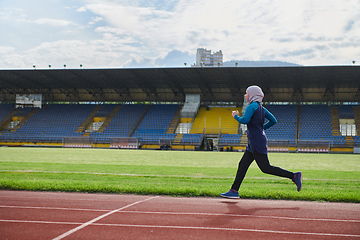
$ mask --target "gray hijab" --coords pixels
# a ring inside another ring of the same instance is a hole
[[[260,87],[253,85],[255,86],[252,86],[248,87],[246,91],[248,92],[249,99],[249,103],[256,102],[257,102],[261,103],[264,96],[264,95]]]

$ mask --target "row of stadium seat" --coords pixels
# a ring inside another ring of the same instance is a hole
[[[119,137],[129,137],[129,135],[135,124],[145,110],[146,109],[146,105],[142,104],[125,104],[127,105],[123,105],[110,122],[108,126],[106,127],[101,135],[102,136],[104,137],[113,135],[112,133],[116,132],[120,129],[121,131],[117,133],[119,133]],[[95,134],[93,133],[90,135],[92,136]]]
[[[162,139],[167,139],[174,140],[176,135],[177,134],[167,134],[166,132],[170,125],[174,117],[176,112],[179,108],[179,106],[174,104],[158,104],[156,105],[152,105],[147,113],[139,125],[132,137],[136,137],[141,141],[156,142]]]
[[[274,115],[277,120],[277,124],[266,130],[266,134],[268,139],[278,139],[280,140],[295,139],[296,131],[297,106],[295,105],[267,105],[266,108]]]
[[[268,105],[265,107],[276,116],[278,123],[271,128],[265,131],[269,140],[294,140],[296,137],[296,126],[298,120],[300,128],[298,136],[300,140],[327,140],[337,144],[346,144],[345,136],[334,136],[332,132],[331,117],[330,107],[326,105]],[[57,139],[66,136],[81,136],[81,133],[75,132],[81,124],[89,115],[97,105],[93,104],[50,104],[41,109],[37,109],[36,113],[32,116],[16,131],[2,131],[0,134],[0,139],[4,140],[23,139],[48,139],[52,136]],[[164,135],[179,108],[178,104],[156,104],[151,106],[134,133],[133,137],[145,139],[155,138],[172,138],[176,135]],[[124,104],[118,111],[103,132],[94,132],[89,135],[93,138],[104,137],[128,137],[134,129],[136,123],[149,105],[139,104]],[[337,106],[339,116],[356,118],[352,106]],[[104,104],[95,116],[106,117],[119,105],[112,104]],[[14,110],[14,104],[0,104],[0,119],[4,119],[8,115]],[[192,142],[201,141],[202,134],[184,134],[182,138],[182,142]],[[241,136],[237,134],[222,134],[219,141],[237,142]],[[24,116],[28,115],[32,108],[19,109],[15,116]],[[204,112],[222,112],[216,108],[208,110],[203,109]],[[359,137],[354,137],[354,144],[360,145]],[[230,110],[224,107],[224,112],[228,115]],[[300,109],[300,118],[297,120],[297,114]],[[223,116],[221,123],[225,122],[226,117]],[[219,122],[218,117],[215,122]],[[232,122],[237,122],[232,119]]]

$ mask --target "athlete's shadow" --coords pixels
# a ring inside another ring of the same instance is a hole
[[[239,223],[243,222],[245,223],[253,218],[261,218],[263,217],[255,214],[259,211],[284,211],[282,210],[297,211],[301,209],[298,207],[289,208],[283,207],[285,208],[273,207],[265,207],[249,208],[241,207],[241,201],[236,201],[226,200],[219,203],[226,204],[227,210],[226,212],[220,214],[216,214],[208,217],[208,219],[205,223],[209,226],[214,227],[225,226],[229,226],[230,223],[235,221]]]

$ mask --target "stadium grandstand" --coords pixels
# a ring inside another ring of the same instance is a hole
[[[122,148],[224,151],[244,151],[247,143],[246,126],[240,124],[232,118],[231,113],[234,109],[243,112],[246,107],[243,96],[247,87],[251,85],[258,85],[263,89],[265,96],[263,105],[277,117],[278,123],[266,131],[269,151],[282,152],[351,153],[360,153],[360,66],[345,66],[307,67],[297,66],[295,67],[218,67],[115,69],[9,70],[0,70],[0,146],[36,146],[51,147]]]

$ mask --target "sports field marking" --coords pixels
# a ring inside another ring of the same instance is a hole
[[[234,214],[211,213],[197,213],[175,212],[165,212],[143,211],[129,211],[125,210],[120,212],[123,213],[146,214],[151,214],[174,215],[190,215],[213,216],[222,216],[237,217],[260,218],[279,219],[290,220],[309,221],[313,221],[336,222],[345,222],[360,223],[360,220],[344,219],[338,219],[316,218],[297,218],[293,217],[271,216],[254,215]],[[6,206],[0,205],[0,208],[7,208],[30,209],[53,210],[75,211],[102,212],[107,212],[112,210],[90,209],[68,208],[45,207],[18,206]]]
[[[212,230],[233,231],[255,232],[266,233],[287,234],[303,235],[307,235],[326,236],[347,237],[355,237],[360,238],[360,235],[345,234],[319,233],[300,232],[280,231],[267,230],[255,229],[251,229],[229,228],[225,228],[207,227],[203,227],[181,226],[172,226],[150,225],[142,225],[120,224],[104,224],[96,223],[98,224],[93,224],[99,226],[105,225],[103,226],[110,226],[129,227],[150,228],[160,228],[181,229],[185,229],[206,230]]]
[[[360,223],[360,220],[334,219],[329,219],[309,218],[298,218],[290,217],[272,216],[252,215],[232,214],[211,213],[192,213],[172,212],[157,212],[137,211],[120,211],[123,213],[128,213],[149,214],[155,214],[176,215],[192,215],[213,216],[220,216],[239,217],[260,218],[280,219],[289,220],[313,221],[318,221],[339,222],[349,222]]]
[[[145,225],[123,224],[113,224],[93,223],[89,223],[95,226],[125,227],[148,228],[155,228],[178,229],[182,229],[205,230],[229,231],[251,232],[280,234],[305,235],[320,236],[339,237],[360,238],[360,235],[345,234],[329,233],[318,233],[302,232],[280,231],[269,230],[253,229],[229,228],[204,227],[182,226],[176,226],[154,225]],[[11,220],[0,220],[0,222],[28,223],[45,224],[69,224],[76,225],[82,223],[60,222],[38,221],[33,221]],[[54,240],[61,239],[82,228],[78,228],[84,225],[88,226],[87,222],[76,228],[58,237],[53,239]],[[146,201],[151,199],[147,199]]]
[[[27,209],[31,209],[48,210],[57,210],[74,211],[78,211],[95,212],[108,212],[112,210],[100,209],[90,209],[72,208],[68,208],[50,207],[41,207],[23,206],[8,206],[0,205],[0,208],[10,208]]]
[[[2,172],[27,173],[44,173],[65,174],[78,174],[99,175],[105,175],[124,176],[145,177],[170,177],[187,178],[192,177],[190,178],[209,179],[234,179],[234,177],[212,176],[208,176],[186,175],[167,175],[145,174],[138,174],[116,173],[112,173],[90,172],[86,172],[64,171],[43,171],[23,170],[0,170],[0,174]],[[306,180],[317,181],[341,181],[339,180],[346,182],[359,182],[359,180],[353,179],[322,179],[302,178]],[[281,178],[277,177],[246,177],[246,179],[259,179],[274,180],[278,180]]]
[[[112,214],[122,210],[140,203],[142,203],[158,197],[159,196],[153,196],[155,197],[151,197],[144,200],[139,201],[132,203],[120,208],[107,213],[100,216],[81,225],[53,239],[54,240],[60,240],[83,228],[84,228],[89,225],[94,223],[95,222]]]
[[[78,201],[80,202],[85,201],[89,201],[89,199],[87,198],[73,198],[59,197],[55,197],[53,198],[49,198],[49,200],[54,200],[59,201],[63,200],[70,201]],[[20,196],[22,197],[17,197],[17,199],[21,199],[25,201],[27,201],[24,199],[35,200],[42,200],[42,197],[36,196],[31,197],[29,196]],[[11,196],[2,196],[1,194],[0,199],[8,199],[12,200],[14,198]],[[108,202],[112,202],[112,200],[110,199],[105,199],[101,201]],[[54,192],[48,192],[46,193],[55,194],[55,195],[58,193]],[[1,193],[1,189],[0,191]]]
[[[62,225],[60,224],[69,225],[79,225],[84,223],[70,222],[61,222],[45,221],[28,220],[1,220],[0,218],[0,222],[4,222],[17,223],[27,223],[44,224],[53,224]]]
[[[0,170],[0,172],[4,172],[25,173],[41,173],[68,174],[78,174],[99,175],[105,175],[124,176],[145,177],[177,177],[182,178],[182,177],[203,178],[212,178],[210,179],[218,178],[231,179],[234,177],[224,177],[218,176],[220,177],[207,176],[187,175],[169,175],[149,174],[136,174],[124,173],[120,173],[92,172],[87,172],[67,171],[43,171],[23,170]]]

